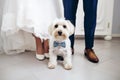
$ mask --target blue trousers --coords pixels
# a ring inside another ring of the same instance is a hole
[[[85,48],[88,49],[92,49],[94,45],[94,36],[96,24],[97,10],[97,4],[98,0],[83,0],[83,8],[85,16],[84,17],[84,25],[85,39]],[[64,10],[64,15],[67,20],[70,20],[75,26],[76,18],[76,13],[79,0],[63,0]],[[71,44],[72,49],[74,46],[74,34],[70,36]]]

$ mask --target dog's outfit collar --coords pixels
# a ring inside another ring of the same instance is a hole
[[[56,47],[60,46],[61,47],[65,48],[66,47],[66,43],[64,42],[62,42],[54,41],[53,46]]]

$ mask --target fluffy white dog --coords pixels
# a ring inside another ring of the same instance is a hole
[[[72,63],[71,59],[72,59],[71,53],[72,55],[71,48],[71,43],[69,39],[69,36],[73,34],[74,32],[74,27],[70,21],[62,19],[58,19],[56,20],[50,25],[49,29],[49,33],[51,36],[49,44],[49,59],[48,68],[52,69],[56,67],[57,63],[57,57],[58,55],[63,56],[64,60],[63,62],[64,68],[68,70],[72,69]]]

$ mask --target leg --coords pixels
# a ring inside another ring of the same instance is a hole
[[[36,58],[40,60],[43,60],[44,58],[44,53],[43,55],[44,51],[43,53],[43,47],[41,39],[33,35],[35,39],[36,43]]]
[[[77,6],[78,4],[78,0],[63,0],[64,9],[64,13],[65,19],[66,19],[71,21],[73,25],[75,25],[76,15]],[[74,34],[69,37],[71,42],[72,54],[74,54]],[[57,59],[59,60],[63,60],[63,57],[59,56],[58,57]]]
[[[46,58],[49,58],[49,53],[48,55],[49,51],[49,40],[47,39],[48,40],[43,40],[43,42],[44,54]]]
[[[57,56],[54,54],[53,53],[51,50],[49,54],[49,59],[48,68],[53,69],[56,67],[57,63]]]
[[[84,18],[84,23],[85,37],[85,48],[92,49],[93,48],[94,40],[94,35],[96,24],[97,9],[97,4],[98,0],[83,0],[83,6],[85,15]]]
[[[73,24],[74,26],[75,24],[76,20],[75,22],[76,18],[76,13],[78,2],[78,0],[63,0],[64,10],[64,15],[66,19],[71,21]],[[71,44],[71,48],[74,48],[74,34],[70,36]]]
[[[96,25],[97,10],[97,4],[98,0],[83,0],[83,6],[85,15],[84,18],[84,28],[85,32],[84,30],[85,34],[85,55],[86,57],[89,61],[97,63],[99,60],[95,54],[96,53],[92,50],[94,43],[94,36]]]
[[[64,62],[63,65],[64,63],[64,67],[67,71],[68,70],[72,69],[72,58],[70,48],[67,54],[68,55],[64,55]]]

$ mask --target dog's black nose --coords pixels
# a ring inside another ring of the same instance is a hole
[[[62,31],[58,31],[58,34],[61,35],[62,35]]]

